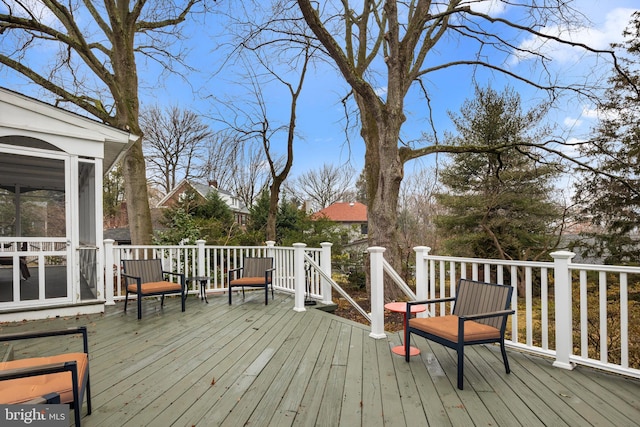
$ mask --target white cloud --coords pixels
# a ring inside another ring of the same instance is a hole
[[[502,15],[505,13],[507,6],[503,1],[497,0],[477,0],[475,1],[470,1],[469,5],[473,11],[480,13],[488,14],[495,17],[496,16]]]
[[[584,44],[596,49],[608,49],[611,43],[623,41],[622,31],[628,26],[632,13],[637,9],[623,8],[615,8],[606,14],[603,22],[598,22],[596,15],[591,19],[596,23],[594,27],[582,27],[569,30],[555,26],[545,27],[540,32],[546,35],[559,37],[571,42]],[[518,47],[526,52],[538,52],[560,63],[577,62],[585,55],[583,50],[535,36],[531,36],[522,42]],[[529,58],[534,54],[522,53],[513,56],[509,62],[514,65]]]
[[[566,127],[570,128],[574,128],[579,127],[581,126],[583,122],[580,118],[566,117],[563,122]]]

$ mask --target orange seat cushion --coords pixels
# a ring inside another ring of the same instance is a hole
[[[230,282],[231,286],[249,286],[253,285],[260,286],[264,286],[265,284],[265,278],[263,277],[244,277],[233,280]]]
[[[49,374],[3,381],[0,381],[0,404],[19,404],[55,391],[60,395],[61,403],[73,403],[71,372],[61,372],[59,373]],[[78,370],[78,387],[81,391],[83,379],[88,368],[88,355],[84,353],[69,353],[56,356],[21,359],[0,363],[0,370],[14,369],[32,367],[43,365],[76,361]]]
[[[181,284],[173,282],[162,281],[158,282],[150,282],[141,284],[141,294],[152,293],[169,292],[178,291],[182,291]],[[129,292],[137,293],[137,284],[132,284],[127,287]]]
[[[416,329],[441,337],[454,342],[458,342],[458,316],[452,315],[445,315],[445,316],[426,318],[413,318],[409,320],[409,326]],[[473,321],[466,321],[464,327],[464,341],[472,341],[492,339],[500,339],[500,330],[491,326]]]

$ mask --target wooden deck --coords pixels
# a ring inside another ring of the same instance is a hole
[[[381,340],[370,339],[366,327],[311,308],[303,313],[293,312],[293,297],[277,293],[274,302],[265,307],[262,292],[249,293],[244,304],[240,296],[228,307],[226,295],[210,296],[208,305],[190,295],[185,313],[181,313],[178,299],[167,299],[163,311],[155,299],[145,299],[143,320],[136,320],[135,303],[124,316],[121,302],[102,315],[0,325],[0,333],[81,325],[88,325],[93,413],[83,418],[83,426],[316,426],[518,426],[584,426],[588,425],[629,426],[640,423],[640,382],[583,368],[568,371],[552,368],[550,360],[510,350],[511,374],[506,376],[497,346],[474,346],[467,351],[464,392],[456,389],[456,368],[454,354],[447,348],[416,338],[422,354],[409,363],[389,350],[401,340],[396,332]],[[14,346],[15,357],[63,351],[68,346],[79,350],[80,340],[65,342],[58,338],[47,343]]]

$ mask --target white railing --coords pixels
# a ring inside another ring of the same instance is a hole
[[[48,282],[54,282],[47,277],[48,267],[54,267],[67,268],[69,253],[68,248],[69,244],[65,237],[0,237],[0,268],[10,270],[9,274],[12,285],[12,291],[9,299],[0,301],[0,308],[23,308],[33,306],[34,304],[45,305],[50,302],[55,304],[61,301],[66,302],[72,300],[71,291],[66,285],[56,296],[47,297]],[[21,294],[21,278],[26,275],[31,277],[29,285],[37,287],[36,297],[27,299]]]
[[[185,274],[187,278],[192,277],[208,277],[205,292],[223,292],[227,290],[228,271],[240,266],[244,256],[273,256],[275,269],[273,280],[274,288],[283,292],[300,293],[301,307],[296,304],[295,310],[304,311],[304,296],[331,304],[331,288],[322,277],[320,269],[331,276],[331,243],[323,243],[321,248],[308,248],[303,244],[295,244],[291,247],[276,247],[274,242],[267,242],[266,246],[207,246],[204,241],[198,241],[196,245],[170,246],[149,246],[115,245],[113,240],[105,240],[105,294],[107,304],[112,304],[116,301],[124,299],[126,294],[121,274],[121,259],[139,259],[162,258],[164,270]],[[189,293],[199,294],[199,282],[188,281]],[[301,251],[302,257],[296,266],[296,251]],[[311,264],[304,261],[305,257],[312,261],[315,267],[311,269]]]
[[[576,254],[564,251],[552,253],[553,262],[535,262],[462,258],[430,255],[428,247],[416,247],[416,295],[419,300],[455,295],[455,285],[460,277],[511,285],[514,289],[512,304],[515,313],[510,319],[509,346],[555,358],[554,366],[569,369],[580,364],[639,378],[640,347],[629,340],[629,319],[638,319],[639,313],[630,314],[629,285],[640,286],[640,268],[636,267],[574,264],[570,261]],[[370,248],[372,287],[372,336],[379,337],[385,333],[379,327],[384,318],[383,278],[384,248]],[[427,315],[442,315],[452,308],[443,303],[431,308]]]

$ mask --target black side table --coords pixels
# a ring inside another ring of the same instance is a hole
[[[199,282],[200,296],[201,300],[203,298],[208,305],[208,302],[205,290],[207,282],[212,279],[211,277],[207,276],[195,276],[191,277],[186,278],[188,281]]]

